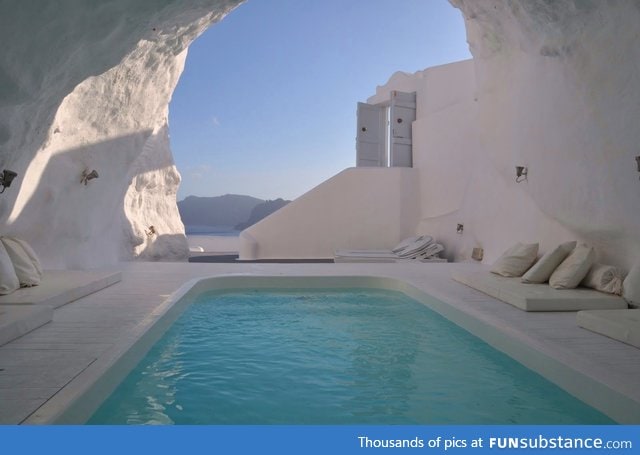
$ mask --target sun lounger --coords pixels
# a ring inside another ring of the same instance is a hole
[[[447,262],[437,256],[444,248],[439,244],[435,243],[432,237],[428,236],[418,236],[406,239],[401,242],[391,250],[336,250],[334,254],[334,262],[406,262],[410,261],[433,262]]]

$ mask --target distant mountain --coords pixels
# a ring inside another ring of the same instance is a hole
[[[223,196],[211,197],[205,197],[189,196],[183,200],[178,202],[178,207],[183,224],[191,226],[234,226],[248,219],[254,207],[264,202],[264,200],[248,196],[228,194]]]
[[[253,208],[250,215],[246,221],[238,224],[235,227],[236,230],[244,230],[288,204],[290,201],[279,198],[275,200],[268,200],[258,205]]]
[[[182,221],[185,226],[212,227],[228,226],[238,230],[243,230],[257,222],[290,202],[282,199],[271,200],[267,201],[249,196],[228,194],[223,196],[211,197],[205,197],[189,196],[177,203]]]

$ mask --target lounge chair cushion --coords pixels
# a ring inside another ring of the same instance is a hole
[[[491,273],[507,277],[520,277],[528,270],[537,258],[539,244],[523,244],[519,242],[504,252],[502,256],[495,262],[491,269]]]
[[[549,280],[549,285],[556,289],[572,289],[576,288],[588,273],[595,261],[595,253],[592,247],[585,244],[578,244],[571,253],[558,267],[552,274]]]
[[[599,291],[618,295],[622,295],[622,285],[624,278],[624,272],[620,269],[614,266],[599,264],[594,264],[589,271],[585,279],[581,282],[581,286],[598,290]]]
[[[636,305],[640,305],[640,263],[635,264],[627,275],[623,282],[623,296],[626,301],[631,304]]]
[[[10,294],[20,287],[20,283],[15,271],[13,264],[9,255],[1,241],[0,243],[0,295],[5,295]]]
[[[340,249],[334,251],[334,262],[404,262],[409,261],[446,262],[446,260],[441,260],[436,256],[445,249],[442,245],[435,243],[431,236],[424,235],[405,239],[392,250],[352,250]]]
[[[432,243],[422,251],[421,250],[420,256],[423,257],[428,258],[432,258],[437,257],[437,255],[443,251],[444,251],[444,246],[438,243]]]
[[[403,240],[393,247],[391,251],[396,254],[400,254],[409,248],[414,246],[415,242],[420,242],[424,240],[426,241],[426,244],[433,242],[433,238],[429,236],[423,236],[416,236],[407,238]]]
[[[542,256],[522,277],[521,281],[524,283],[543,283],[547,281],[558,266],[562,263],[575,247],[577,243],[576,241],[564,243],[549,251]]]
[[[2,237],[1,241],[9,256],[20,284],[20,286],[25,287],[35,286],[40,284],[42,275],[38,270],[31,258],[27,253],[20,243],[13,239],[8,237]]]
[[[428,247],[433,244],[433,238],[429,236],[419,236],[414,242],[410,243],[403,249],[399,251],[391,251],[396,255],[401,258],[409,258],[414,257],[420,253]]]

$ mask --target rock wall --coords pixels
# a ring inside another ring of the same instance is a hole
[[[0,198],[0,232],[22,237],[31,242],[47,267],[92,267],[134,258],[176,260],[187,258],[188,250],[175,202],[175,195],[180,179],[169,149],[167,120],[168,104],[183,67],[189,44],[212,23],[220,19],[238,4],[240,0],[122,0],[50,2],[3,0],[0,6],[0,40],[4,44],[0,57],[0,169],[12,169],[20,174]],[[100,177],[84,185],[80,183],[82,171],[95,169]],[[147,235],[150,226],[154,226],[155,234]]]
[[[640,191],[635,156],[640,155],[640,128],[636,125],[640,114],[640,27],[640,2],[633,0],[597,1],[573,0],[529,0],[514,2],[499,0],[450,0],[464,14],[469,45],[475,60],[476,98],[467,112],[472,112],[476,145],[468,163],[475,171],[464,183],[469,187],[461,210],[448,220],[470,217],[469,230],[477,239],[459,250],[464,257],[473,243],[500,236],[502,244],[491,239],[490,256],[494,257],[511,242],[522,238],[556,238],[570,235],[594,244],[604,260],[628,267],[637,260],[640,250],[640,212],[637,208]],[[528,182],[514,184],[516,165],[529,166]]]

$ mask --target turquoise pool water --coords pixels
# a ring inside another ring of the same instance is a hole
[[[226,293],[212,292],[199,296],[88,421],[93,424],[612,424],[610,419],[416,301],[399,292],[365,289],[344,290],[246,290]]]

